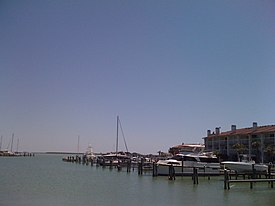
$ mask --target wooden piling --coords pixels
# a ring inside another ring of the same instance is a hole
[[[122,162],[118,161],[117,168],[118,171],[121,171],[122,169],[121,163]]]
[[[252,164],[252,179],[255,179],[256,177],[256,173],[255,164]],[[251,185],[251,187],[252,187],[252,186]]]
[[[270,180],[271,176],[271,170],[272,164],[269,164],[268,167],[268,177]]]
[[[225,169],[224,172],[224,187],[225,191],[227,188],[229,190],[230,189],[229,180],[229,171]]]
[[[139,175],[143,175],[143,161],[142,161],[138,163],[138,173]]]
[[[171,180],[175,180],[175,170],[172,164],[170,165],[169,166],[169,174],[168,179]]]
[[[113,160],[110,160],[110,164],[109,169],[113,169]]]
[[[127,172],[128,174],[131,170],[131,161],[127,161]]]
[[[192,178],[193,180],[193,184],[198,184],[198,168],[194,167],[193,168],[193,174]]]
[[[155,162],[153,162],[153,167],[152,176],[154,177],[158,175],[157,168],[157,166]]]

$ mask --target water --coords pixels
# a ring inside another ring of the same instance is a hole
[[[265,205],[275,205],[275,188],[268,187],[266,183],[257,184],[251,191],[248,184],[239,184],[234,186],[228,191],[223,189],[223,177],[212,177],[211,180],[201,177],[199,179],[199,185],[194,185],[190,177],[177,177],[175,181],[169,181],[167,177],[153,177],[149,175],[138,176],[136,172],[127,173],[124,170],[120,172],[114,169],[87,166],[74,163],[63,162],[60,155],[38,155],[34,157],[0,157],[0,206],[70,206],[81,205],[104,206],[124,206],[158,205],[162,206],[173,205],[211,206],[232,205],[252,206]]]

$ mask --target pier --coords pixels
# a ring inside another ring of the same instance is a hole
[[[224,190],[230,190],[233,184],[238,184],[249,185],[251,190],[254,188],[256,183],[267,183],[268,187],[274,188],[275,177],[275,173],[271,169],[272,165],[269,165],[268,172],[259,172],[255,170],[252,170],[245,173],[237,173],[236,171],[224,169],[220,169],[219,173],[212,174],[208,174],[201,172],[201,168],[195,167],[188,168],[193,170],[187,173],[175,173],[175,169],[173,165],[170,165],[167,169],[167,174],[168,180],[172,181],[176,181],[176,177],[185,177],[189,176],[192,181],[194,185],[199,185],[199,178],[206,178],[210,181],[211,176],[223,177],[224,186]],[[152,175],[153,178],[159,176],[158,171],[158,166],[156,162],[158,160],[151,159],[149,162],[144,160],[146,158],[141,158],[136,161],[131,161],[131,159],[119,160],[112,159],[108,160],[101,157],[96,159],[90,159],[83,156],[78,155],[74,156],[68,156],[62,159],[63,161],[68,162],[84,165],[88,165],[105,168],[109,168],[111,170],[115,170],[118,172],[125,171],[128,173],[136,171],[137,175],[141,176],[145,174],[148,175]]]
[[[257,173],[254,171],[246,173],[239,174],[235,173],[233,173],[229,170],[224,169],[224,189],[226,190],[230,190],[231,187],[230,186],[231,183],[249,183],[250,187],[250,189],[253,189],[255,183],[264,183],[262,182],[268,183],[268,187],[269,186],[269,184],[272,189],[274,187],[275,177],[274,179],[275,174],[270,172],[272,171],[270,169],[268,173]],[[244,178],[242,179],[238,179],[238,176],[242,176]],[[264,176],[266,178],[260,178]],[[235,179],[232,179],[232,177],[235,177]],[[247,176],[247,180],[246,178]]]
[[[151,177],[164,176],[158,174],[158,165],[156,164],[157,160],[153,159],[150,159],[150,161],[145,161],[145,158],[141,158],[137,161],[132,161],[128,159],[124,161],[119,160],[119,161],[111,159],[110,161],[100,157],[95,160],[86,158],[83,156],[77,155],[75,156],[69,156],[62,158],[63,161],[68,162],[85,165],[89,165],[94,166],[94,163],[97,167],[101,166],[103,168],[108,168],[111,170],[115,169],[119,172],[126,169],[127,174],[128,173],[136,171],[139,176],[141,176],[145,174],[148,175],[148,174],[153,176]],[[208,179],[209,181],[211,175],[203,173],[198,173],[199,168],[193,167],[189,167],[190,170],[191,168],[191,173],[185,173],[177,174],[176,175],[175,170],[173,165],[171,165],[167,168],[168,170],[168,175],[167,173],[168,180],[173,180],[175,181],[177,176],[180,177],[184,177],[188,176],[192,180],[194,185],[198,185],[199,183],[199,177],[203,177]],[[219,175],[214,175],[217,176]]]

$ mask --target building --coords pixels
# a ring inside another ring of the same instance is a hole
[[[252,127],[246,128],[237,129],[237,125],[232,125],[230,131],[222,132],[220,131],[220,127],[217,127],[213,133],[211,130],[207,130],[207,137],[204,137],[205,149],[209,151],[212,151],[218,154],[225,159],[234,160],[238,160],[241,154],[247,154],[251,158],[257,162],[272,162],[275,160],[274,156],[275,152],[275,125],[259,126],[254,121]]]

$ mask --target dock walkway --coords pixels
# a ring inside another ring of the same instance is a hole
[[[253,189],[253,184],[259,182],[265,182],[273,188],[274,186],[275,179],[270,177],[274,177],[275,174],[273,173],[268,174],[266,177],[267,178],[250,178],[254,176],[252,176],[251,175],[249,179],[237,179],[237,177],[236,175],[236,179],[231,179],[230,174],[231,173],[227,170],[225,170],[224,173],[224,189],[230,190],[230,183],[250,183],[250,189]]]

